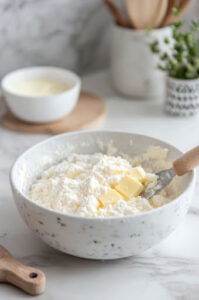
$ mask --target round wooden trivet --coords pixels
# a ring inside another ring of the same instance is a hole
[[[10,111],[6,112],[0,120],[0,123],[5,127],[12,130],[21,132],[32,133],[40,133],[55,134],[72,131],[85,129],[92,128],[97,125],[101,121],[102,121],[106,114],[106,108],[105,104],[103,100],[97,96],[91,93],[87,92],[82,92],[79,99],[77,104],[73,111],[68,115],[60,120],[48,123],[42,124],[43,123],[38,124],[25,122],[16,118]]]

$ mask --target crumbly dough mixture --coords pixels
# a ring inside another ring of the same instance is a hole
[[[29,199],[47,208],[69,214],[93,217],[106,216],[117,216],[132,215],[158,207],[163,205],[171,200],[168,193],[164,191],[159,195],[154,196],[150,201],[140,196],[134,197],[128,200],[123,197],[118,202],[101,205],[99,200],[101,196],[106,194],[110,187],[115,187],[121,180],[133,167],[142,166],[146,173],[146,182],[143,183],[144,187],[156,184],[157,176],[153,173],[170,166],[166,159],[168,150],[156,146],[151,146],[146,152],[136,157],[132,158],[125,156],[115,156],[98,153],[90,155],[76,154],[72,154],[65,160],[51,167],[43,172],[40,177],[32,184],[28,193]]]

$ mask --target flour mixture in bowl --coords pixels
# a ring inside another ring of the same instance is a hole
[[[157,176],[153,173],[171,165],[166,160],[167,154],[167,150],[156,146],[151,146],[146,152],[139,156],[131,158],[124,155],[116,156],[99,153],[86,155],[84,154],[70,154],[67,159],[55,165],[44,171],[36,182],[34,182],[29,191],[29,198],[41,205],[51,209],[69,214],[93,217],[104,216],[117,216],[132,215],[158,207],[163,205],[171,200],[170,193],[171,195],[172,185],[168,191],[155,196],[149,201],[142,197],[142,191],[148,187],[156,184]]]

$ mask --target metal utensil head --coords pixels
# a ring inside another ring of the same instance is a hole
[[[161,171],[155,174],[158,176],[156,185],[155,186],[150,188],[146,188],[142,194],[140,195],[143,197],[147,199],[150,199],[155,195],[165,188],[172,180],[176,175],[173,169],[172,168],[170,169],[166,169]]]

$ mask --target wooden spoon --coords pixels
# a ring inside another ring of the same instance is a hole
[[[177,4],[175,0],[169,0],[169,5],[164,21],[163,19],[162,27],[167,26],[173,23],[178,21],[186,11],[188,8],[192,0],[188,0],[178,1],[178,3]],[[180,11],[178,15],[177,16],[172,13],[173,6],[179,9]]]
[[[113,0],[103,0],[103,1],[109,10],[114,19],[116,23],[117,24],[123,27],[131,27],[128,21],[123,15],[119,9],[114,2],[111,1]]]
[[[161,25],[163,27],[167,25],[165,24],[169,24],[170,20],[170,18],[172,15],[172,10],[174,7],[179,8],[179,2],[178,0],[178,4],[176,0],[169,0],[166,14]]]
[[[44,273],[43,272],[39,270],[22,264],[15,259],[5,248],[0,245],[0,282],[2,282],[9,283],[18,287],[23,290],[27,293],[33,295],[37,295],[43,293],[45,289],[45,282],[46,282]]]
[[[127,12],[132,23],[136,29],[144,29],[148,27],[157,28],[161,24],[164,17],[166,13],[168,4],[168,0],[126,0],[126,4]]]

